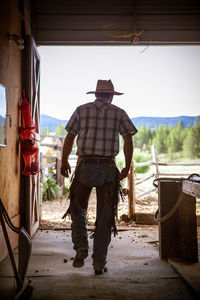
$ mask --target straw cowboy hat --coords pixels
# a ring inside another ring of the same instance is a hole
[[[114,95],[121,95],[124,93],[121,93],[114,91],[114,87],[112,81],[110,80],[98,80],[96,88],[96,91],[90,91],[86,93],[89,94],[94,94],[98,92],[103,93],[112,93]]]

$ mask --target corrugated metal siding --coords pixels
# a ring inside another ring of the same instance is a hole
[[[37,44],[94,44],[121,44],[132,45],[131,37],[127,38],[118,37],[110,37],[103,32],[102,26],[108,24],[122,24],[122,27],[112,27],[108,32],[115,35],[123,35],[132,32],[139,32],[144,28],[144,32],[139,36],[139,44],[147,43],[151,40],[152,44],[175,44],[200,43],[200,1],[196,0],[180,1],[142,0],[138,1],[122,0],[93,1],[89,0],[68,1],[60,0],[34,0],[32,3],[32,30]]]

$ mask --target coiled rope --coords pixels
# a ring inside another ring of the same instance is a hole
[[[143,28],[140,32],[136,33],[138,32],[132,33],[134,32],[130,33],[121,35],[116,35],[111,33],[107,31],[105,31],[105,29],[109,29],[111,31],[113,30],[109,27],[119,27],[123,28],[122,27],[126,28],[126,25],[120,24],[106,24],[102,26],[102,30],[107,36],[119,38],[124,38],[139,37],[144,31],[144,30]]]

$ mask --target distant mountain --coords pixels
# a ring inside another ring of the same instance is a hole
[[[58,125],[58,124],[62,124],[66,125],[68,121],[69,120],[62,120],[43,114],[41,114],[40,119],[40,130],[42,130],[46,128],[50,129],[51,131],[55,131],[55,130]]]
[[[151,130],[155,128],[156,126],[158,127],[159,125],[174,126],[180,121],[183,123],[184,128],[185,128],[189,125],[192,127],[194,124],[195,118],[199,117],[198,118],[200,122],[200,116],[179,116],[177,117],[141,117],[131,118],[132,121],[136,127],[140,127],[149,125],[149,126]]]
[[[193,126],[195,118],[198,118],[195,116],[180,116],[176,117],[141,117],[131,118],[132,121],[136,127],[147,126],[148,124],[150,128],[153,129],[157,126],[158,127],[159,125],[174,126],[180,121],[182,121],[184,127],[186,128],[188,125]],[[43,114],[41,114],[40,125],[40,130],[42,130],[46,128],[48,128],[52,131],[56,131],[55,130],[58,125],[58,124],[62,124],[66,125],[68,121],[69,120],[62,120]],[[198,116],[199,122],[200,120],[200,116]]]

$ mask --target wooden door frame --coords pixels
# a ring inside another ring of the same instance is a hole
[[[33,120],[36,126],[36,138],[39,142],[40,134],[39,136],[40,114],[40,109],[39,100],[40,94],[39,90],[40,86],[40,70],[37,70],[38,78],[36,78],[35,66],[39,66],[35,62],[34,58],[36,58],[37,62],[41,60],[40,59],[36,46],[35,42],[32,36],[26,36],[24,53],[22,59],[22,87],[31,106],[31,112]],[[23,213],[22,220],[22,224],[31,237],[34,235],[38,228],[40,219],[39,216],[40,189],[40,173],[36,173],[38,174],[26,176],[22,175],[21,182],[21,205]],[[37,86],[32,86],[37,82]],[[39,116],[35,119],[35,115]],[[40,162],[38,155],[38,160],[40,164]],[[34,100],[36,96],[36,102]],[[39,67],[40,69],[40,62]]]

